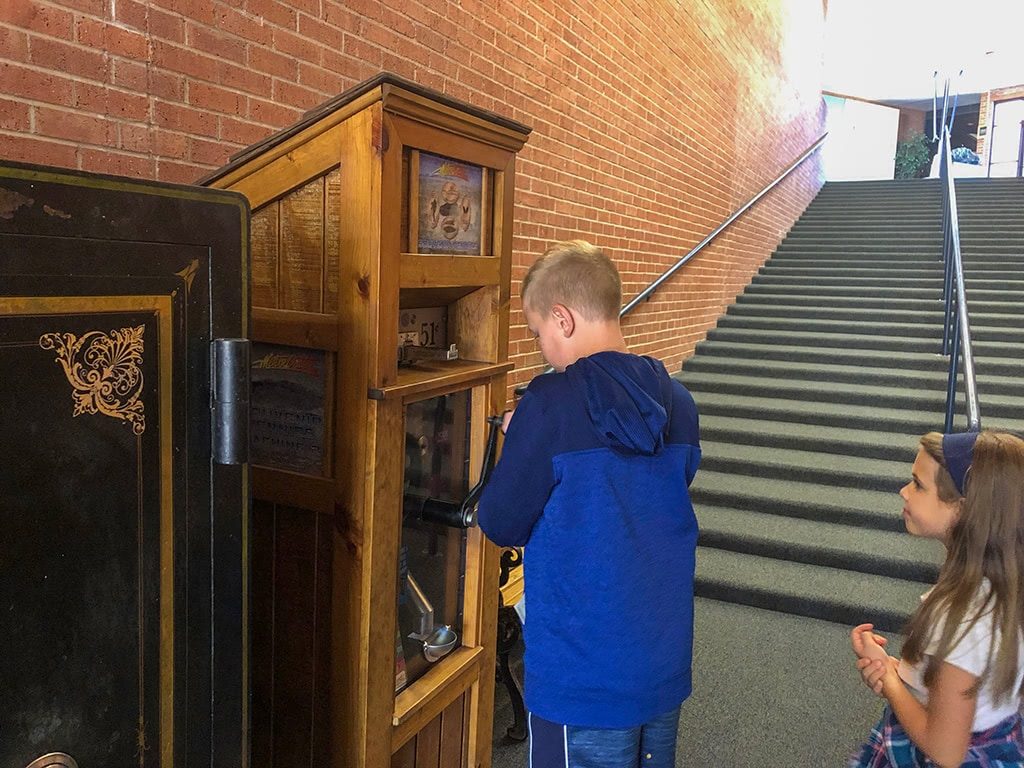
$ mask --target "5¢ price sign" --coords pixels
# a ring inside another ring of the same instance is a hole
[[[434,307],[411,310],[405,310],[400,313],[399,341],[400,345],[407,345],[429,347],[447,347],[447,307]]]

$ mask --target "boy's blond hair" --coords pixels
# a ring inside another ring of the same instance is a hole
[[[573,240],[558,243],[550,247],[531,266],[522,282],[521,294],[524,307],[543,315],[547,314],[555,304],[562,304],[578,312],[588,321],[604,321],[617,319],[622,301],[621,281],[617,268],[601,249],[583,240]]]

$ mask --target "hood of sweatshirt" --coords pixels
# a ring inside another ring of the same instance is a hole
[[[672,398],[672,382],[663,364],[653,358],[612,351],[606,351],[582,358],[564,370],[572,389],[584,399],[591,422],[605,444],[618,452],[631,454],[654,455],[664,446],[666,430],[671,418]]]

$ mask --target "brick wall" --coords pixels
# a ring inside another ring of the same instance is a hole
[[[306,110],[383,68],[532,126],[535,131],[520,157],[515,213],[515,282],[540,250],[556,238],[585,237],[604,246],[621,267],[628,300],[775,176],[822,132],[821,79],[823,4],[817,0],[680,0],[451,1],[389,3],[370,0],[0,0],[0,158],[190,183],[239,149],[296,120]],[[776,245],[821,184],[817,158],[807,163],[625,321],[633,350],[656,355],[675,371]],[[540,371],[540,358],[525,331],[517,299],[513,304],[511,350],[518,366],[513,385]]]

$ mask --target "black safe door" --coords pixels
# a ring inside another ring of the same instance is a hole
[[[243,446],[248,415],[244,387],[232,380],[232,360],[216,364],[218,350],[242,350],[248,332],[248,209],[243,197],[228,193],[8,164],[0,166],[0,610],[0,766],[242,766],[248,764],[248,535],[248,478]],[[244,382],[248,368],[240,358],[235,366]]]

